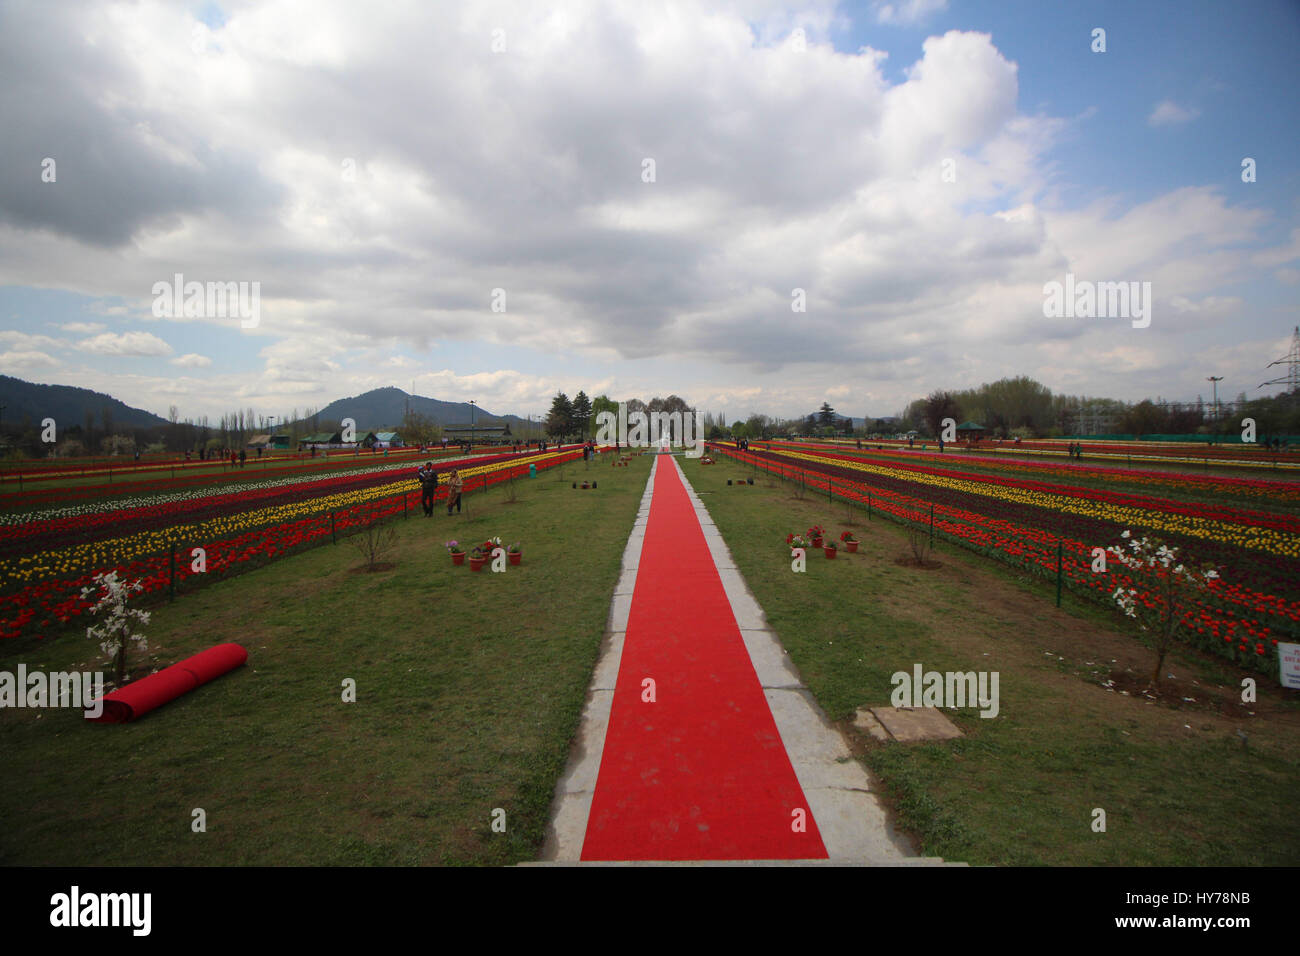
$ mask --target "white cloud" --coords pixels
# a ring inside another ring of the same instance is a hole
[[[125,333],[104,333],[82,341],[77,344],[78,349],[103,355],[116,356],[159,356],[171,354],[172,348],[162,339],[150,333],[142,332],[127,332]]]
[[[890,2],[882,3],[877,0],[875,5],[877,22],[883,24],[914,25],[928,18],[935,13],[947,9],[947,0],[894,0]]]
[[[1150,126],[1176,125],[1188,122],[1200,115],[1200,111],[1194,108],[1188,109],[1182,107],[1169,100],[1163,100],[1154,108],[1147,121]]]
[[[46,335],[32,334],[16,330],[2,330],[0,334],[0,345],[21,351],[34,351],[40,349],[63,347],[64,343],[59,340]]]
[[[213,361],[206,356],[196,353],[187,353],[172,360],[171,364],[182,367],[193,368],[211,367]]]
[[[106,327],[101,323],[94,323],[73,322],[61,324],[58,328],[66,332],[81,334],[93,334],[103,331]]]
[[[58,360],[44,352],[36,351],[7,351],[0,354],[0,370],[15,377],[23,378],[24,374],[38,368],[56,368],[60,366]]]

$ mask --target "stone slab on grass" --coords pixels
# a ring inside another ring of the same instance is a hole
[[[894,740],[903,743],[960,738],[963,734],[942,712],[934,708],[911,708],[877,707],[869,709],[871,714]]]
[[[883,742],[887,742],[892,739],[889,733],[868,708],[858,708],[853,722],[854,726]]]

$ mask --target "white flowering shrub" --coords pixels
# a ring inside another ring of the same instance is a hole
[[[1134,620],[1140,629],[1149,635],[1157,655],[1150,683],[1153,688],[1157,685],[1166,655],[1173,645],[1182,622],[1183,609],[1189,605],[1192,593],[1210,588],[1219,577],[1218,572],[1211,567],[1193,568],[1178,560],[1177,549],[1149,537],[1136,538],[1127,529],[1121,534],[1124,544],[1108,549],[1119,564],[1128,570],[1130,578],[1147,586],[1143,594],[1133,588],[1117,587],[1111,598],[1126,616]]]
[[[144,632],[135,628],[135,624],[144,625],[150,621],[150,612],[128,607],[130,592],[143,590],[142,581],[128,584],[118,578],[117,571],[95,575],[95,585],[82,590],[82,597],[89,597],[98,592],[101,596],[89,612],[100,620],[87,628],[87,638],[100,640],[100,647],[115,669],[117,685],[121,686],[125,680],[127,649],[132,641],[141,653],[149,649]]]

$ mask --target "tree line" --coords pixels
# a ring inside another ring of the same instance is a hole
[[[1159,398],[1132,403],[1106,398],[1057,394],[1029,377],[1003,378],[968,390],[937,390],[911,403],[898,417],[902,430],[914,429],[932,438],[939,434],[945,417],[960,423],[969,419],[985,427],[991,436],[1029,438],[1111,434],[1140,435],[1227,435],[1240,430],[1242,418],[1254,418],[1259,433],[1300,434],[1300,395],[1288,394],[1251,400],[1242,392],[1235,400],[1216,403],[1200,397],[1194,402],[1169,402]]]

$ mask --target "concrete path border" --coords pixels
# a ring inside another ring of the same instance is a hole
[[[653,495],[655,466],[653,464],[622,559],[622,568],[612,599],[606,634],[590,686],[578,733],[564,774],[558,782],[552,806],[551,819],[541,857],[543,861],[577,863],[580,859],[607,731],[641,554]]]

